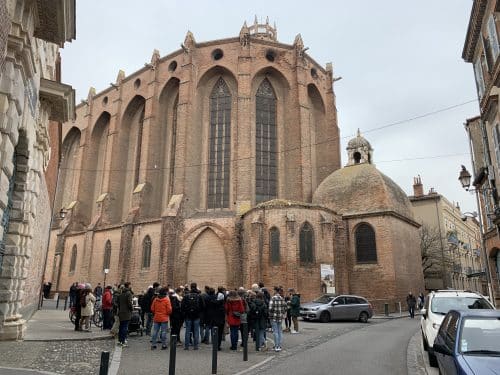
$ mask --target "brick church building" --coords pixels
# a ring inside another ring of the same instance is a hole
[[[402,301],[409,290],[423,291],[418,232],[419,225],[414,221],[409,200],[398,186],[374,167],[371,145],[360,134],[348,144],[348,164],[341,169],[339,132],[333,87],[334,81],[332,63],[322,67],[307,54],[301,36],[297,35],[292,45],[277,42],[276,27],[256,22],[250,26],[244,24],[238,37],[198,43],[189,31],[180,49],[163,57],[155,50],[149,63],[128,77],[120,70],[115,84],[100,93],[91,88],[87,99],[76,108],[76,119],[65,124],[62,161],[54,212],[64,209],[65,217],[54,220],[46,279],[52,281],[56,290],[66,291],[73,281],[103,282],[105,269],[108,284],[130,279],[136,292],[155,281],[177,285],[195,281],[200,285],[249,286],[261,280],[268,286],[281,285],[298,289],[306,301],[321,293],[320,264],[331,265],[335,273],[334,283],[337,293],[356,293],[367,297],[377,306]]]

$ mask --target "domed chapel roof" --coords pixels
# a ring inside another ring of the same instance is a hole
[[[384,211],[393,211],[409,219],[413,219],[412,206],[405,192],[391,179],[378,170],[372,163],[372,148],[368,141],[360,135],[358,130],[358,136],[350,141],[347,148],[349,159],[347,165],[326,177],[316,190],[313,196],[313,203],[324,205],[342,215],[372,213]]]

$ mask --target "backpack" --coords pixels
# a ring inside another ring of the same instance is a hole
[[[199,311],[199,298],[198,294],[194,293],[189,293],[188,295],[184,297],[185,305],[185,311],[187,315],[191,317],[192,316],[196,315]]]

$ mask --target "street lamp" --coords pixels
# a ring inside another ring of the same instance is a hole
[[[482,215],[477,215],[477,213],[471,213],[465,212],[462,217],[462,220],[468,216],[474,218],[478,217],[479,220],[482,256],[484,260],[485,271],[488,287],[488,291],[491,303],[495,304],[495,300],[492,288],[492,280],[490,272],[488,255],[487,250],[483,219]],[[470,190],[471,175],[463,164],[458,178],[463,188],[467,191],[476,193],[476,203],[479,209],[480,207],[479,193],[491,191],[495,209],[493,214],[495,220],[499,209],[497,203],[497,193],[495,187],[476,187]],[[488,212],[486,216],[489,216]],[[497,225],[496,221],[494,220]]]
[[[109,270],[110,269],[106,268],[104,270],[104,277],[103,288],[105,288],[106,284],[106,277],[109,272]]]
[[[66,215],[67,211],[63,208],[61,208],[59,212],[59,215],[60,219],[64,219]]]

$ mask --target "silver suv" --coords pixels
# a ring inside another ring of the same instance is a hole
[[[333,320],[358,320],[365,323],[372,317],[373,313],[372,305],[363,297],[352,295],[341,295],[337,296],[333,294],[325,294],[309,303],[302,304],[300,308],[300,316],[305,320],[318,320],[324,323]]]
[[[482,295],[474,292],[459,290],[440,290],[431,292],[427,295],[424,308],[421,311],[421,327],[422,339],[424,350],[428,352],[430,365],[434,367],[438,365],[433,350],[434,342],[441,324],[445,316],[449,310],[490,309],[495,309]]]

